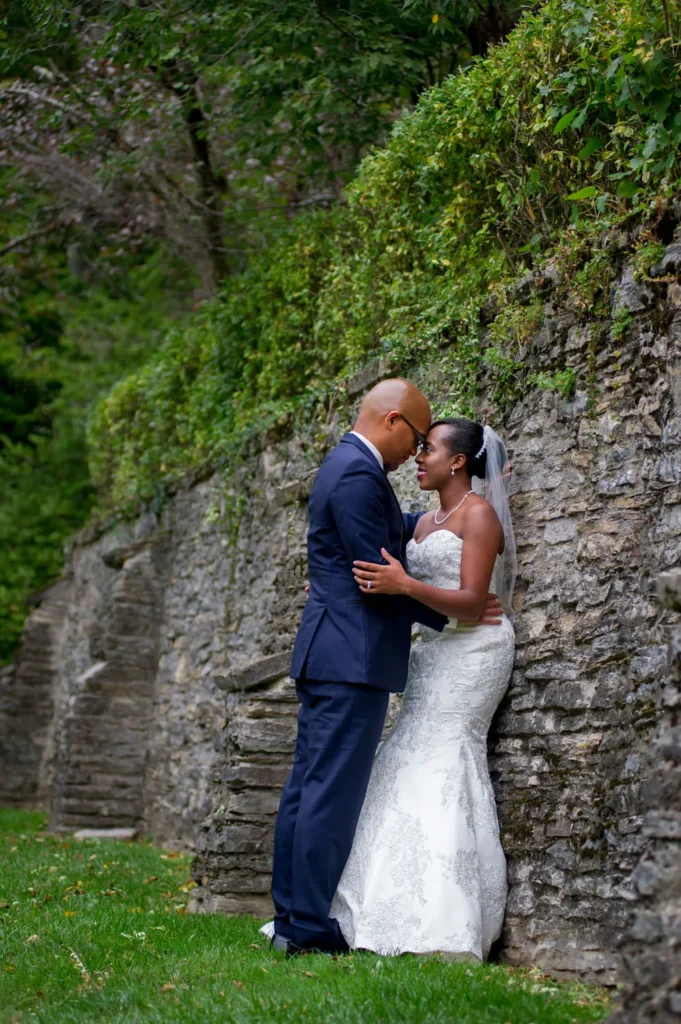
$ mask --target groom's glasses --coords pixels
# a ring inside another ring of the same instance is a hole
[[[426,435],[417,430],[417,429],[403,414],[399,414],[401,419],[403,419],[412,430],[417,440],[417,448],[419,450],[425,446],[426,442]]]

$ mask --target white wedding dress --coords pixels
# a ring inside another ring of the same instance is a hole
[[[396,722],[377,753],[352,849],[329,914],[337,919],[348,945],[384,954],[440,952],[483,960],[501,931],[507,892],[505,856],[501,847],[496,806],[487,764],[487,736],[492,716],[508,686],[514,658],[514,630],[506,616],[500,626],[467,626],[451,620],[442,634],[421,626],[421,639],[412,646],[407,685]],[[420,544],[411,539],[406,550],[409,575],[440,588],[459,589],[463,540],[445,529],[430,533]]]

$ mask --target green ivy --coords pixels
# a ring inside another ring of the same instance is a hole
[[[528,380],[529,385],[540,389],[558,392],[568,399],[574,396],[577,379],[575,372],[571,367],[551,373],[536,372],[529,375]]]

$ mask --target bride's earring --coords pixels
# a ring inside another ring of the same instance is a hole
[[[452,466],[450,471],[452,476],[454,476],[456,471],[454,467],[453,468]]]

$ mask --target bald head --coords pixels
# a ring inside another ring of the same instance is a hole
[[[430,427],[431,419],[430,405],[423,393],[407,380],[396,378],[382,381],[369,391],[363,399],[354,429],[369,439],[382,454],[385,464],[394,470],[416,452],[418,441],[417,433],[425,435]]]
[[[381,381],[366,394],[362,402],[357,423],[362,422],[377,422],[381,420],[392,411],[403,414],[410,418],[410,412],[422,419],[427,418],[427,426],[430,426],[430,407],[426,398],[413,384],[406,380],[396,378]]]

